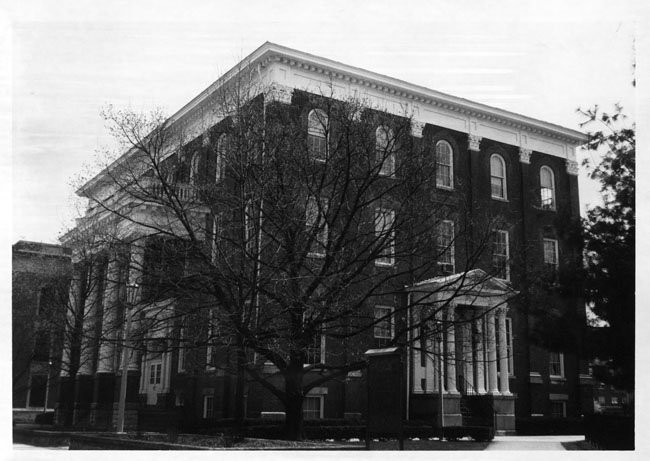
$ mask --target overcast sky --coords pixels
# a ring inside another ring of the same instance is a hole
[[[161,105],[170,115],[266,40],[490,105],[577,129],[581,119],[574,109],[597,104],[606,109],[620,101],[631,118],[635,116],[635,93],[631,84],[635,37],[644,26],[638,21],[645,3],[633,1],[424,1],[232,2],[88,2],[84,9],[69,1],[39,2],[22,1],[6,8],[3,27],[11,26],[9,37],[1,42],[8,51],[6,60],[12,106],[8,115],[11,128],[12,243],[20,239],[51,242],[73,225],[74,178],[93,164],[94,151],[111,143],[98,112],[108,103],[145,110]],[[597,194],[581,172],[581,204],[596,201]]]

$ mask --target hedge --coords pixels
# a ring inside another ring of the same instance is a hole
[[[629,416],[602,414],[594,414],[585,416],[584,421],[585,435],[585,439],[600,449],[615,450],[634,450],[634,437],[635,429],[633,416]]]
[[[516,418],[515,422],[517,434],[522,435],[575,435],[584,433],[584,428],[582,419],[578,418],[563,418],[541,417],[532,417],[528,418]]]

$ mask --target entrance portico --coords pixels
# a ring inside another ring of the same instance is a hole
[[[444,425],[467,425],[469,420],[477,416],[467,409],[470,399],[474,401],[482,400],[483,413],[496,413],[496,418],[486,418],[493,414],[487,414],[485,419],[496,420],[497,429],[509,430],[514,427],[514,398],[510,391],[509,376],[512,372],[511,366],[512,346],[509,342],[511,337],[507,316],[508,302],[516,293],[507,282],[490,276],[480,269],[467,272],[423,281],[408,287],[410,338],[411,350],[409,356],[409,399],[413,419],[427,418],[427,407],[436,415],[435,420],[439,420],[439,405],[424,402],[439,399],[442,391],[444,403]],[[508,401],[509,405],[502,405],[500,401]],[[513,420],[505,422],[503,416]]]

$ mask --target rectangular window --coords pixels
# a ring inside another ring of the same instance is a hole
[[[555,352],[549,352],[549,373],[551,377],[564,377],[564,362],[563,353]]]
[[[390,266],[394,265],[394,242],[395,238],[394,223],[395,214],[393,210],[382,209],[380,208],[376,210],[375,217],[375,237],[380,247],[379,257],[375,261],[375,265]]]
[[[453,221],[445,220],[438,225],[437,241],[438,265],[442,274],[448,275],[453,274],[455,270],[454,241],[454,225]]]
[[[314,159],[321,161],[325,160],[327,156],[327,141],[325,135],[308,134],[308,152],[312,155]]]
[[[506,280],[510,280],[509,253],[509,235],[508,231],[499,230],[494,232],[493,253],[493,268],[495,277]]]
[[[213,410],[214,399],[213,395],[204,395],[203,404],[203,418],[212,418],[214,409]]]
[[[323,396],[306,396],[303,401],[303,416],[305,420],[310,420],[321,419],[323,416]]]
[[[374,313],[375,322],[374,329],[374,338],[381,339],[392,339],[394,334],[394,328],[392,316],[393,308],[388,306],[374,306]]]
[[[551,401],[551,416],[555,418],[565,418],[566,416],[566,402],[564,401]]]
[[[245,247],[248,253],[253,254],[256,247],[255,236],[255,228],[254,221],[253,206],[252,201],[248,200],[246,203],[244,211],[244,241]]]
[[[216,349],[215,346],[217,329],[216,324],[216,317],[213,310],[209,311],[208,324],[208,333],[206,353],[206,370],[214,370],[215,368]]]
[[[160,384],[161,382],[161,364],[159,363],[157,364],[151,364],[150,367],[150,376],[149,383],[152,384]]]
[[[544,263],[548,270],[553,273],[557,273],[559,265],[558,258],[558,244],[557,240],[553,239],[548,239],[544,238],[543,241]]]
[[[619,404],[619,400],[617,396],[612,396],[611,399],[611,404],[613,405],[617,405]]]
[[[305,365],[314,365],[318,364],[325,363],[325,336],[321,334],[315,336],[313,342],[306,350],[306,361]]]
[[[223,214],[219,213],[214,216],[212,226],[212,237],[211,260],[214,265],[217,261],[218,255],[218,248],[219,240],[221,233],[222,219],[222,215]]]
[[[186,336],[186,332],[185,328],[181,328],[179,334],[178,358],[178,372],[185,372],[185,352],[184,341]]]
[[[308,233],[308,238],[312,239],[310,249],[308,256],[315,257],[324,257],[326,253],[326,249],[328,236],[328,226],[325,217],[326,211],[322,205],[320,205],[314,197],[309,197],[306,205],[305,216],[306,229]]]

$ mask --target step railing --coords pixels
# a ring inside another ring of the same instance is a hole
[[[493,400],[486,398],[489,396],[486,394],[479,394],[471,383],[468,382],[463,375],[458,375],[457,379],[458,389],[462,396],[461,401],[461,414],[463,406],[466,411],[470,413],[469,417],[472,417],[474,412],[472,409],[468,408],[466,404],[463,400],[463,398],[471,397],[476,396],[481,396],[486,397],[484,400],[489,406],[490,413],[492,417],[492,427],[496,429],[496,409],[495,411]]]

